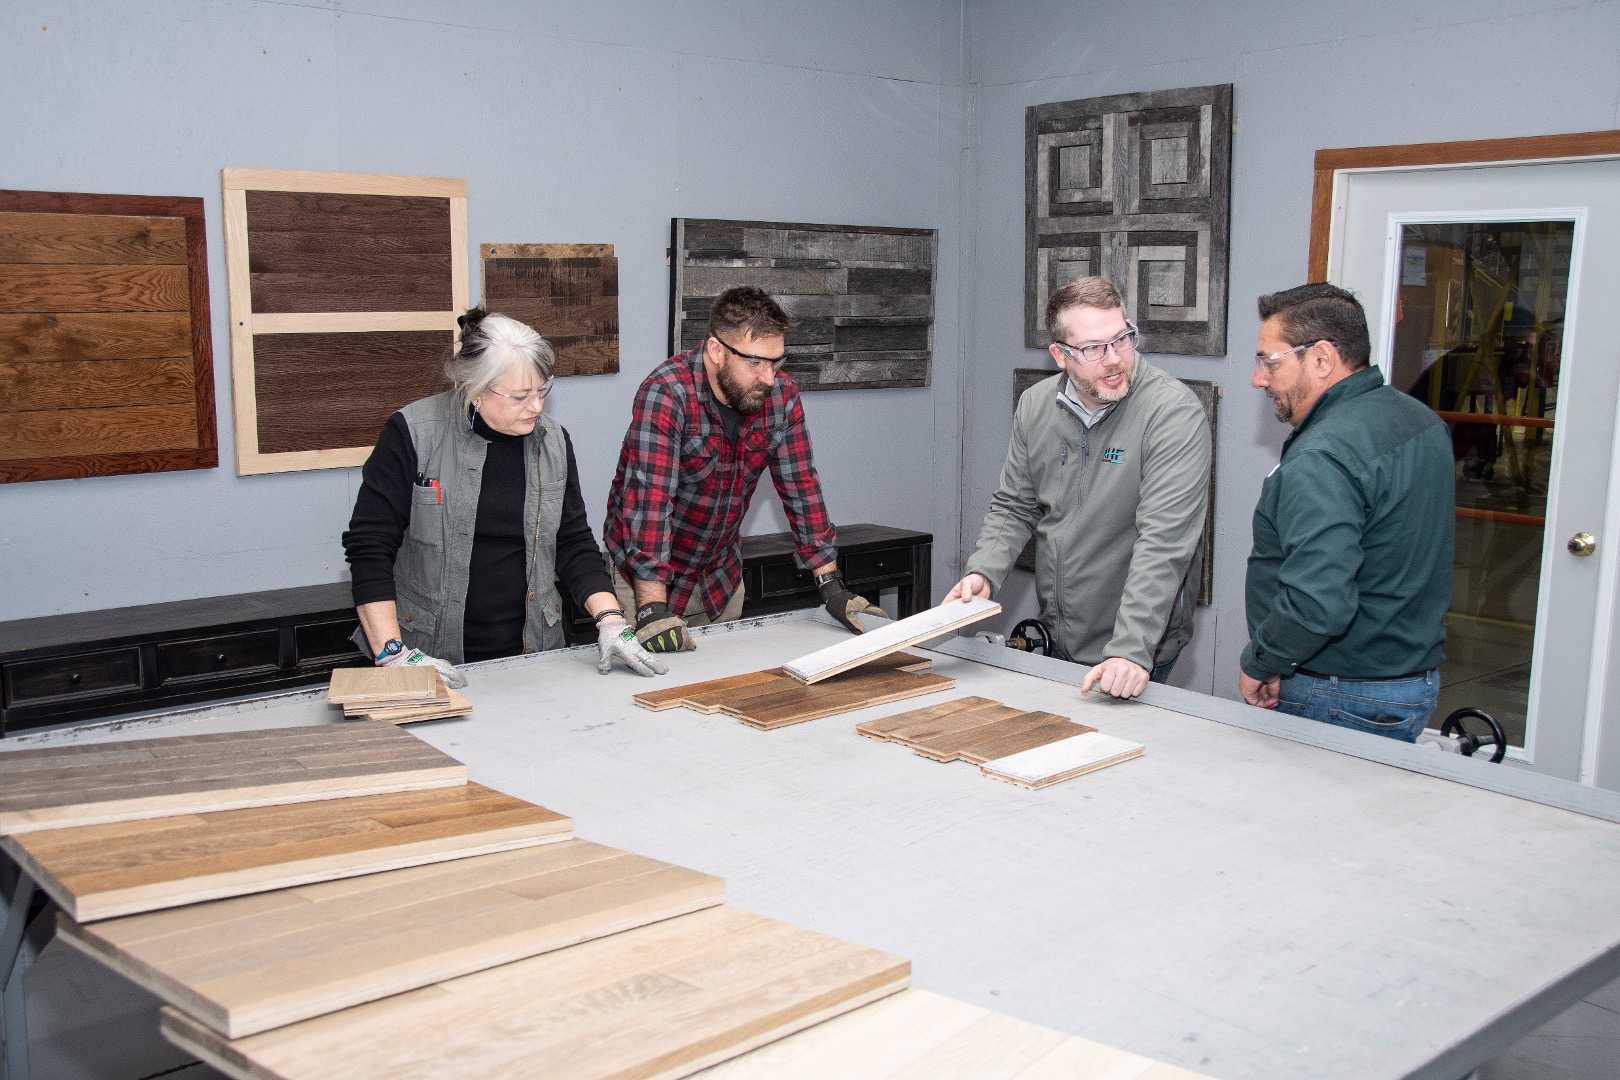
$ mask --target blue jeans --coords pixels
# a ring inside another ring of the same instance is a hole
[[[1351,729],[1411,742],[1422,732],[1435,707],[1440,683],[1438,669],[1423,674],[1395,679],[1356,679],[1333,676],[1318,676],[1299,672],[1280,681],[1278,710],[1297,716]]]

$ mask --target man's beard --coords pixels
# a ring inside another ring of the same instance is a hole
[[[733,408],[740,413],[748,414],[758,411],[763,405],[770,392],[770,385],[763,386],[734,377],[729,368],[721,368],[718,374],[718,380],[725,397]]]
[[[1292,425],[1294,422],[1292,418],[1297,404],[1295,391],[1288,391],[1279,395],[1275,394],[1270,395],[1272,400],[1275,415],[1278,420]]]
[[[1096,400],[1106,403],[1113,403],[1121,400],[1128,394],[1134,372],[1132,368],[1122,366],[1118,371],[1125,376],[1117,388],[1109,388],[1103,385],[1100,380],[1092,380],[1070,375],[1079,390],[1084,394]]]

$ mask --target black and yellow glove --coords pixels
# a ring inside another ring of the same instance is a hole
[[[636,627],[636,639],[648,652],[663,653],[690,651],[695,650],[696,646],[683,619],[671,611],[666,602],[654,602],[642,606],[637,610]]]
[[[864,613],[887,619],[887,614],[883,610],[847,588],[840,575],[835,572],[817,578],[817,584],[825,608],[836,620],[854,633],[863,633],[863,628],[854,620],[853,615]]]

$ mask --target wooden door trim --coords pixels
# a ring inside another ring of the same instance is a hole
[[[1620,155],[1620,129],[1526,137],[1347,148],[1321,149],[1315,153],[1308,263],[1310,281],[1326,281],[1334,176],[1341,170],[1458,165],[1477,163],[1560,159]]]

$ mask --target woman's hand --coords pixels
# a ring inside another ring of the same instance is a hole
[[[600,674],[608,674],[612,667],[612,662],[616,658],[632,671],[645,676],[650,676],[667,674],[668,668],[637,641],[636,633],[622,617],[607,617],[598,623],[599,662],[597,668]]]

